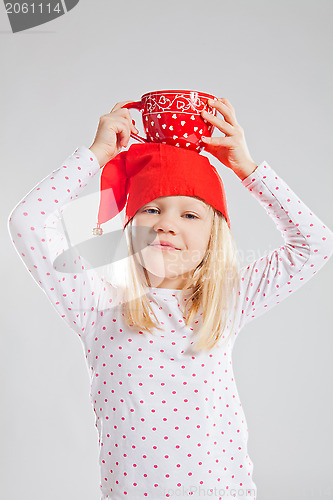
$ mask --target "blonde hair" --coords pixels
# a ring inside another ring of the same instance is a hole
[[[193,291],[185,303],[185,325],[191,325],[202,308],[203,321],[200,329],[197,334],[197,342],[192,348],[196,351],[212,349],[221,337],[228,341],[234,325],[236,308],[235,299],[238,300],[238,289],[240,273],[240,265],[237,248],[232,234],[224,216],[218,211],[209,205],[209,209],[213,211],[213,219],[210,238],[205,255],[190,277],[181,291],[180,297],[182,304],[185,292],[193,287]],[[126,235],[129,253],[125,275],[126,286],[123,291],[122,307],[124,319],[128,326],[133,326],[147,331],[153,335],[152,329],[156,328],[163,331],[155,314],[150,305],[144,286],[149,279],[146,270],[141,264],[137,263],[133,249],[132,230],[132,218],[124,229]],[[233,312],[233,321],[228,338],[224,334],[232,310]],[[152,320],[151,315],[155,317],[156,323]]]

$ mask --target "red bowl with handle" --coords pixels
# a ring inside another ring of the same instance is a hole
[[[201,140],[201,136],[211,137],[214,129],[214,126],[201,117],[201,111],[205,110],[216,117],[216,109],[210,107],[207,103],[208,99],[218,99],[213,95],[198,91],[186,90],[161,90],[146,93],[142,95],[140,101],[133,102],[125,104],[123,108],[139,110],[142,114],[143,125],[146,135],[146,139],[132,132],[131,137],[141,142],[159,142],[200,152],[205,145]]]

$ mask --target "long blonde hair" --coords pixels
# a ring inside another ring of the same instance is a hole
[[[223,336],[227,342],[232,332],[235,319],[236,305],[238,298],[238,288],[240,276],[240,265],[237,248],[232,234],[223,215],[209,205],[209,209],[213,211],[213,219],[210,238],[205,255],[190,277],[181,291],[180,298],[183,304],[184,294],[191,288],[195,288],[185,303],[185,325],[191,325],[202,308],[203,321],[200,329],[197,334],[197,342],[192,348],[196,351],[204,350],[209,351],[219,340]],[[163,331],[156,316],[149,303],[144,286],[150,286],[146,269],[137,261],[133,250],[132,227],[132,218],[124,229],[126,235],[129,254],[127,260],[125,275],[126,286],[123,290],[122,304],[124,320],[128,326],[133,326],[153,334],[152,329],[156,328]],[[229,321],[231,312],[233,312],[233,323],[227,338],[223,335]],[[155,316],[156,322],[150,316]]]

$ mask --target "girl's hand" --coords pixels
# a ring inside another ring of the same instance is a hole
[[[208,105],[218,110],[223,116],[224,120],[203,110],[200,115],[226,135],[223,137],[216,137],[206,138],[202,137],[202,141],[205,145],[204,150],[210,153],[221,161],[227,167],[233,170],[242,180],[253,172],[257,167],[249,152],[245,139],[243,128],[239,124],[236,119],[234,108],[226,98],[220,98],[217,100],[208,99]]]
[[[119,153],[123,147],[127,147],[131,133],[139,134],[139,132],[134,125],[135,123],[132,119],[129,110],[121,107],[125,104],[132,101],[124,101],[116,104],[113,108],[110,113],[101,116],[99,122],[98,129],[93,143],[89,149],[94,153],[102,167]]]

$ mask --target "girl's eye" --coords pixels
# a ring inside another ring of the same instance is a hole
[[[151,210],[156,211],[158,210],[156,209],[148,208],[150,209],[147,209],[143,210],[143,212],[147,212]],[[195,218],[195,219],[199,218],[197,217],[193,214],[187,213],[189,214],[184,214],[186,215],[190,215],[190,216]]]
[[[149,210],[153,210],[158,211],[155,209],[146,209],[142,211],[144,212],[148,212]]]

